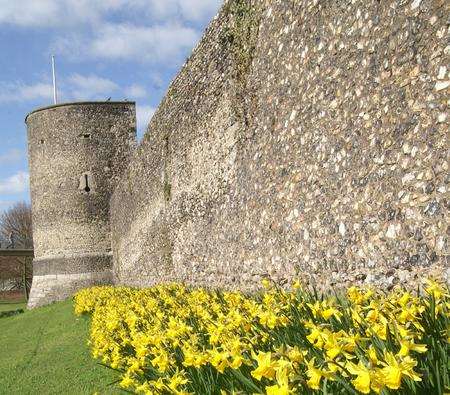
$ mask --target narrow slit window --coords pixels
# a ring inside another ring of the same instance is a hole
[[[92,176],[93,175],[89,172],[85,172],[80,176],[79,183],[79,190],[84,193],[89,194],[87,193],[91,193],[94,191],[95,187]]]
[[[92,133],[87,132],[83,132],[78,135],[78,137],[79,139],[84,140],[91,140],[92,135],[90,134]]]
[[[84,191],[88,193],[92,190],[91,189],[89,185],[89,175],[87,174],[84,175],[85,180],[85,184]]]

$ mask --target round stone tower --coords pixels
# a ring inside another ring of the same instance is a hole
[[[28,115],[25,121],[28,128],[28,143],[34,243],[33,280],[28,306],[31,308],[66,298],[81,288],[92,285],[110,283],[112,279],[112,260],[109,215],[109,201],[114,188],[136,145],[136,125],[135,102],[84,102],[60,104],[35,110]]]

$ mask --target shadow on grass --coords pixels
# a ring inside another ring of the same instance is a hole
[[[9,317],[23,313],[24,313],[24,310],[22,309],[16,309],[18,310],[1,311],[0,314],[0,319],[3,318]]]
[[[0,300],[0,318],[5,317],[6,317],[24,312],[26,308],[26,301],[24,300],[19,300],[15,299],[17,300]]]

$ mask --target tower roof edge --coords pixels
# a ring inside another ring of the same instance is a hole
[[[52,105],[47,106],[39,107],[32,111],[27,114],[25,118],[25,123],[26,123],[29,116],[35,113],[46,110],[60,107],[71,106],[95,105],[112,105],[125,104],[134,105],[135,107],[136,102],[134,101],[82,101],[80,102],[70,102],[60,103]]]

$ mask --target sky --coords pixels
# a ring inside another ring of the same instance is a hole
[[[20,200],[29,201],[29,183],[25,115],[35,108],[53,104],[53,94],[51,68],[51,54],[56,58],[58,102],[94,100],[136,100],[138,137],[141,138],[151,117],[165,93],[170,82],[175,76],[202,35],[204,30],[221,5],[222,0],[0,0],[0,213]]]

